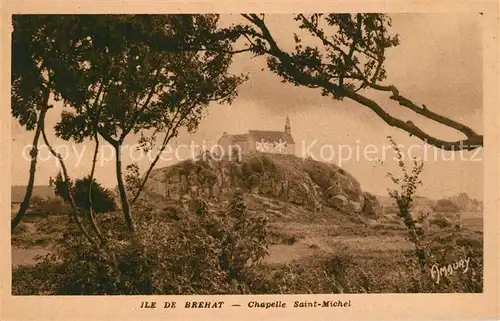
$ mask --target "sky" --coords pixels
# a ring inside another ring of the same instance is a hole
[[[250,129],[267,130],[283,130],[286,117],[290,118],[293,137],[297,143],[296,153],[336,164],[350,172],[361,184],[363,190],[385,196],[387,188],[392,186],[385,174],[389,172],[397,174],[398,168],[392,152],[386,149],[385,158],[382,151],[388,146],[387,136],[392,136],[397,143],[404,146],[403,153],[412,152],[411,156],[422,157],[425,149],[427,157],[421,177],[423,184],[418,191],[419,195],[435,198],[448,197],[464,191],[474,198],[483,198],[483,174],[482,149],[470,152],[447,152],[430,147],[425,148],[420,140],[399,129],[390,127],[368,108],[348,100],[336,101],[322,96],[319,91],[282,83],[280,77],[267,70],[264,59],[244,53],[236,56],[230,71],[234,73],[249,73],[250,79],[239,88],[237,97],[231,105],[211,104],[196,133],[181,132],[172,147],[194,143],[209,146],[215,143],[224,131],[233,134],[244,133]],[[393,23],[389,31],[400,34],[400,45],[387,51],[386,69],[389,77],[383,83],[396,85],[401,94],[418,104],[425,104],[429,109],[466,124],[478,132],[483,133],[482,104],[482,55],[481,16],[477,14],[392,14]],[[93,150],[93,143],[75,144],[56,138],[52,129],[59,119],[61,106],[55,103],[55,108],[48,113],[47,128],[50,143],[61,151],[70,150],[66,163],[71,177],[80,177],[89,174]],[[32,141],[34,132],[27,132],[12,117],[12,185],[27,185],[29,173],[29,158],[23,155]],[[408,112],[390,100],[387,93],[365,92],[367,96],[374,99],[393,115],[412,121],[426,131],[442,139],[457,140],[463,138],[460,134]],[[293,44],[292,30],[296,30],[292,15],[267,15],[266,21],[278,42],[286,48]],[[110,146],[103,142],[96,172],[97,181],[110,188],[116,185],[115,167]],[[57,162],[42,145],[35,181],[37,185],[47,184],[50,176],[55,176],[58,171]],[[150,160],[128,150],[123,153],[124,166],[136,160],[142,171],[147,170]],[[237,15],[225,15],[221,17],[221,24],[229,24],[240,20]],[[158,163],[157,167],[173,164],[175,160],[166,160]],[[366,148],[378,150],[367,157],[362,153]],[[187,147],[178,151],[181,157],[188,157]],[[131,137],[125,143],[132,146],[138,137]],[[353,156],[349,158],[349,148]]]

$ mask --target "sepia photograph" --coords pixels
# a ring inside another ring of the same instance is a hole
[[[484,12],[329,12],[310,13],[258,13],[82,14],[10,14],[10,139],[1,143],[10,145],[10,296],[149,296],[136,302],[136,309],[156,308],[235,309],[325,308],[350,309],[356,300],[347,294],[483,294],[485,290],[485,158],[483,136],[487,139],[484,111]],[[157,296],[195,296],[184,302],[153,299]],[[244,295],[245,300],[209,299],[213,295]],[[284,300],[282,295],[307,295]]]

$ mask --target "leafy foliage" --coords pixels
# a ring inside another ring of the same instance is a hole
[[[73,190],[74,184],[70,178],[68,178],[68,180],[67,185],[61,173],[58,173],[54,181],[54,189],[55,195],[57,195],[67,202],[69,202],[69,197],[71,196],[68,194],[73,192]]]
[[[14,230],[18,225],[28,209],[35,179],[38,149],[38,143],[45,121],[46,115],[51,106],[49,102],[50,96],[54,90],[53,75],[55,70],[63,68],[63,64],[66,60],[63,54],[54,45],[54,35],[62,33],[64,29],[57,29],[55,25],[38,16],[26,15],[14,15],[12,19],[13,28],[12,39],[11,84],[11,113],[26,130],[30,131],[35,129],[32,146],[30,153],[31,160],[28,183],[25,196],[17,214],[11,221],[11,229]],[[56,58],[60,59],[61,64],[53,63]],[[53,97],[57,100],[58,96]]]
[[[19,122],[23,126],[28,130],[33,130],[37,122],[38,114],[42,109],[47,108],[46,101],[52,85],[50,76],[54,67],[51,63],[55,53],[51,50],[51,39],[50,34],[54,33],[54,26],[44,25],[43,20],[36,16],[29,16],[29,19],[15,14],[12,19],[13,28],[12,41],[12,63],[11,110],[12,114]]]
[[[62,120],[56,127],[58,135],[66,139],[81,141],[92,134],[96,127],[107,141],[122,140],[130,132],[138,133],[142,130],[152,130],[152,138],[168,129],[176,136],[178,128],[186,127],[190,131],[195,130],[202,116],[202,111],[211,101],[230,102],[236,94],[235,90],[244,78],[227,74],[232,55],[224,52],[230,50],[232,44],[226,39],[217,41],[222,31],[217,28],[218,17],[214,15],[95,15],[91,16],[75,16],[74,34],[71,44],[75,54],[73,58],[78,62],[68,72],[76,81],[77,86],[69,86],[65,83],[57,83],[64,102],[74,110],[64,112]],[[209,44],[215,49],[206,49]],[[155,139],[142,138],[151,142]]]
[[[145,247],[129,241],[114,242],[106,250],[115,252],[110,256],[102,253],[96,257],[95,251],[86,243],[82,244],[76,239],[66,236],[62,251],[55,256],[49,256],[35,267],[18,267],[13,274],[13,291],[14,295],[93,294],[296,294],[357,293],[481,293],[483,289],[483,266],[481,238],[476,235],[447,235],[439,236],[430,258],[431,262],[452,262],[457,258],[471,257],[468,274],[457,273],[437,283],[431,279],[429,270],[423,270],[412,260],[416,258],[412,252],[371,259],[357,258],[350,248],[339,248],[338,254],[318,257],[280,266],[256,265],[245,268],[244,277],[237,281],[228,281],[227,271],[222,270],[218,259],[220,242],[206,234],[208,226],[200,227],[200,216],[190,216],[191,220],[179,239],[178,235],[157,239],[158,231],[167,229],[168,225],[164,223],[149,226],[143,233],[154,232],[146,240],[156,240]],[[439,244],[443,237],[450,238],[444,246]]]
[[[116,205],[111,195],[110,191],[104,188],[94,179],[91,188],[92,203],[95,213],[101,213],[110,212],[116,210]],[[90,181],[89,177],[78,179],[71,185],[71,192],[74,196],[75,204],[78,207],[83,208],[88,210],[90,208],[89,197],[88,193]],[[55,183],[55,193],[67,202],[69,202],[69,192],[67,187],[60,173],[56,176]]]
[[[34,15],[13,16],[12,113],[28,131],[40,124],[47,109],[49,96],[64,102],[65,108],[55,129],[60,138],[81,142],[98,134],[120,151],[120,146],[129,133],[140,134],[140,148],[146,152],[154,150],[160,134],[159,152],[183,127],[190,133],[195,132],[210,102],[231,103],[236,96],[236,89],[247,77],[228,73],[233,54],[232,43],[242,34],[248,35],[253,53],[268,55],[268,67],[285,81],[300,86],[321,89],[323,95],[338,99],[349,98],[368,106],[392,126],[400,127],[422,138],[426,135],[413,125],[391,117],[374,102],[357,93],[367,88],[393,92],[392,99],[424,116],[429,113],[426,107],[422,109],[400,95],[395,87],[378,85],[387,76],[384,68],[385,50],[398,44],[398,37],[389,35],[390,18],[382,14],[300,14],[295,17],[301,31],[319,40],[318,45],[304,45],[303,35],[294,34],[295,50],[289,53],[283,51],[258,15],[244,15],[256,28],[238,26],[222,29],[218,27],[218,15]],[[260,263],[267,253],[269,242],[266,217],[247,210],[241,190],[236,191],[227,209],[221,209],[200,199],[194,201],[196,206],[185,215],[169,215],[159,218],[154,206],[143,199],[135,206],[139,219],[137,234],[130,236],[112,212],[116,207],[108,191],[92,179],[93,210],[104,214],[97,219],[107,233],[108,242],[99,247],[87,243],[71,224],[56,253],[47,257],[34,268],[18,268],[14,273],[14,294],[170,294],[388,292],[437,290],[428,278],[422,279],[422,270],[410,259],[404,260],[399,275],[403,281],[390,283],[394,276],[376,274],[387,269],[379,262],[367,271],[367,262],[356,262],[348,252],[315,263],[308,268],[292,264],[271,273]],[[476,238],[450,233],[439,248],[432,243],[423,244],[424,233],[419,220],[412,217],[411,210],[423,164],[414,163],[412,173],[408,172],[396,146],[403,177],[389,176],[400,189],[388,191],[398,205],[399,215],[406,225],[420,265],[437,262],[464,255],[473,257],[474,274],[472,280],[451,282],[443,288],[477,292],[482,290],[482,245]],[[90,177],[78,179],[67,188],[60,174],[56,180],[56,194],[67,201],[72,194],[78,207],[89,208],[88,192]],[[142,180],[137,165],[128,165],[125,177],[128,192],[138,195],[157,159]],[[263,159],[234,168],[239,174],[254,173],[253,183],[269,164]],[[483,139],[470,129],[431,112],[431,118],[463,132],[469,137]],[[208,163],[200,161],[186,166],[195,166],[204,183],[212,185],[216,177],[208,168]],[[121,160],[117,154],[117,176],[123,205],[129,205],[121,175]],[[48,212],[57,212],[58,205],[34,201]]]
[[[56,100],[61,99],[66,107],[55,127],[56,135],[66,140],[81,142],[98,133],[116,149],[117,178],[123,214],[131,232],[135,230],[135,224],[129,209],[129,203],[123,180],[120,156],[121,145],[129,133],[141,134],[139,142],[144,151],[151,151],[159,137],[159,152],[150,168],[154,167],[161,153],[171,139],[183,128],[192,133],[196,130],[205,110],[211,102],[231,103],[236,95],[236,88],[247,78],[242,75],[233,75],[228,72],[232,59],[231,46],[234,32],[230,29],[218,29],[218,15],[61,15],[55,16],[41,15],[36,18],[39,28],[32,26],[42,37],[50,39],[49,45],[26,42],[36,50],[44,49],[40,56],[50,62],[49,78]],[[33,16],[20,16],[17,20],[31,26]],[[149,170],[144,178],[144,184],[148,177]]]
[[[141,184],[141,178],[140,174],[139,167],[138,165],[134,163],[135,164],[131,164],[126,167],[125,176],[125,180],[127,192],[131,195],[135,195],[139,189]]]
[[[39,292],[55,294],[203,294],[248,292],[247,281],[250,277],[251,269],[259,266],[259,262],[266,253],[263,249],[267,248],[267,222],[264,218],[251,216],[243,202],[243,194],[237,193],[229,208],[212,213],[206,203],[199,201],[199,207],[177,221],[162,219],[152,214],[151,207],[146,204],[140,207],[148,213],[139,213],[140,220],[136,237],[132,238],[127,234],[124,226],[107,213],[99,216],[100,223],[108,233],[108,242],[98,251],[72,230],[68,231],[59,249],[55,255],[48,256],[36,267],[47,272],[46,281],[42,284],[36,281],[32,286],[21,285]],[[25,270],[19,270],[20,278],[32,278],[32,274],[24,276]]]

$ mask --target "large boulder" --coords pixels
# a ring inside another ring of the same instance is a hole
[[[364,196],[359,182],[350,174],[341,168],[333,164],[327,164],[311,160],[306,160],[304,163],[304,170],[315,183],[321,188],[324,199],[327,204],[340,210],[349,212],[360,213],[364,205]],[[339,199],[344,199],[347,201],[339,203]]]

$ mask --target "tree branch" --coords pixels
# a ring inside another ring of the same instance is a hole
[[[154,167],[157,163],[162,154],[169,142],[176,134],[176,132],[182,121],[189,115],[193,108],[197,106],[198,102],[196,100],[180,117],[173,127],[169,127],[165,135],[165,137],[162,143],[162,147],[160,148],[159,152],[151,164],[146,173],[142,181],[131,202],[133,205],[138,198],[146,183]],[[173,120],[175,120],[180,111],[178,109],[174,115]]]
[[[415,125],[412,121],[404,121],[390,115],[374,101],[356,93],[346,91],[345,96],[371,109],[389,125],[395,127],[399,128],[423,140],[424,142],[444,150],[454,151],[463,150],[472,150],[483,146],[483,135],[476,135],[468,136],[466,140],[452,141],[447,141],[436,138],[428,134]]]
[[[270,48],[264,52],[280,60],[281,68],[285,69],[286,75],[297,84],[309,87],[313,86],[322,88],[337,97],[346,97],[359,103],[371,109],[388,124],[401,129],[419,138],[425,142],[432,145],[445,150],[472,150],[483,146],[483,136],[478,134],[470,128],[464,125],[431,111],[424,106],[422,108],[400,95],[396,88],[392,86],[381,86],[376,84],[376,80],[380,71],[384,59],[382,54],[379,55],[377,61],[378,65],[371,82],[367,80],[355,63],[351,60],[353,66],[359,74],[359,80],[366,86],[376,90],[392,92],[394,94],[390,98],[418,114],[435,121],[445,126],[458,130],[467,136],[466,140],[453,141],[447,141],[436,138],[428,134],[414,124],[410,121],[404,121],[387,113],[383,108],[374,101],[357,93],[363,86],[354,91],[335,84],[325,79],[320,79],[298,69],[293,60],[286,52],[282,51],[268,29],[263,20],[254,14],[242,16],[255,25],[262,33],[262,38],[268,43]],[[309,21],[302,14],[301,18],[308,29],[321,40],[325,44],[342,53],[343,57],[349,59],[349,55],[325,38],[323,34],[312,28]],[[357,79],[352,74],[350,78]]]
[[[124,128],[124,129],[119,140],[122,141],[130,132],[134,127],[137,121],[141,114],[148,106],[154,94],[156,86],[157,86],[159,77],[160,71],[157,67],[155,70],[156,70],[157,74],[153,84],[145,102],[142,107],[138,108],[136,108],[129,128]]]
[[[424,104],[422,108],[413,103],[413,102],[399,94],[399,90],[393,86],[383,86],[375,84],[369,84],[370,87],[377,90],[384,91],[392,92],[391,100],[397,101],[400,105],[408,108],[414,112],[446,126],[453,128],[463,133],[469,137],[477,136],[478,134],[473,130],[469,127],[460,123],[456,122],[449,118],[438,114],[429,110]]]

